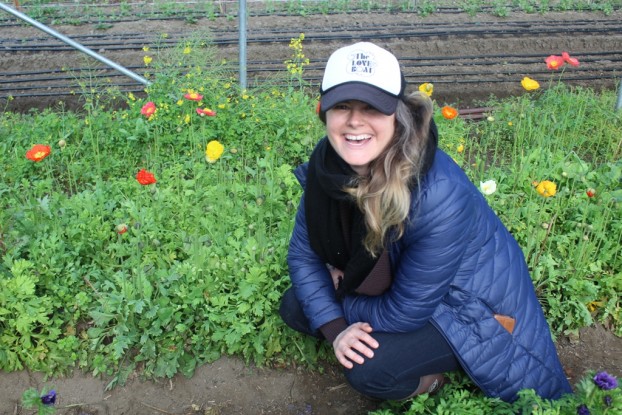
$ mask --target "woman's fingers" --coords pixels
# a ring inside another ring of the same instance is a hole
[[[340,270],[328,264],[327,265],[328,269],[331,275],[335,289],[338,289],[340,281],[343,279],[343,272]]]
[[[353,362],[359,364],[364,364],[365,358],[373,358],[374,354],[373,350],[379,346],[378,342],[369,334],[372,330],[370,325],[366,323],[355,323],[343,331],[335,340],[333,344],[335,354],[339,361],[345,368],[353,368]]]

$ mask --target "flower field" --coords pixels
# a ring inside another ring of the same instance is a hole
[[[48,110],[25,113],[3,112],[0,116],[0,346],[0,370],[14,371],[26,368],[56,376],[77,368],[112,377],[111,387],[125,382],[136,370],[147,378],[169,378],[178,373],[190,376],[198,366],[230,354],[261,365],[287,366],[295,363],[313,368],[321,361],[333,359],[331,350],[287,329],[276,313],[281,295],[289,283],[285,257],[300,190],[291,170],[307,158],[324,129],[315,112],[317,96],[301,78],[306,64],[302,37],[291,40],[292,55],[276,78],[288,87],[270,86],[242,91],[225,63],[216,61],[205,43],[185,43],[174,49],[144,51],[151,84],[144,97],[122,95],[123,107],[111,109],[107,104],[114,92],[88,94],[82,111]],[[599,321],[622,337],[621,293],[622,289],[622,111],[614,112],[615,92],[566,87],[563,72],[579,64],[581,57],[554,51],[552,57],[542,56],[542,66],[557,74],[556,81],[516,80],[525,90],[521,95],[485,104],[494,109],[481,122],[468,122],[458,116],[461,109],[438,102],[435,116],[443,148],[464,168],[524,249],[535,285],[554,334],[568,334]],[[527,391],[514,406],[480,396],[466,380],[458,377],[436,397],[422,396],[405,404],[389,404],[375,413],[512,413],[529,407],[535,413],[591,413],[615,413],[622,409],[622,395],[614,377],[603,371],[589,375],[577,386],[578,396],[554,403],[543,402]],[[23,395],[32,406],[42,405],[39,392]],[[419,86],[434,98],[433,84]]]

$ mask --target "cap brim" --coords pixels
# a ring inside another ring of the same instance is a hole
[[[352,82],[339,85],[323,93],[320,99],[320,107],[322,112],[326,112],[339,103],[354,100],[365,102],[384,114],[389,115],[394,114],[396,110],[399,98],[368,84],[359,82]]]

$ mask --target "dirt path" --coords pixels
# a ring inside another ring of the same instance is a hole
[[[232,414],[329,414],[342,415],[363,414],[374,408],[374,403],[351,392],[338,374],[330,369],[323,375],[296,370],[274,370],[251,367],[236,359],[222,358],[215,363],[198,368],[191,380],[179,375],[170,380],[166,379],[156,382],[142,382],[136,379],[131,380],[124,386],[105,391],[106,382],[77,372],[72,378],[44,382],[41,376],[24,372],[4,374],[0,377],[0,414],[26,414],[30,412],[17,408],[18,396],[30,386],[39,387],[45,384],[56,388],[58,399],[59,413],[71,415],[128,415],[169,414],[183,415],[198,414],[221,415]]]
[[[357,39],[372,39],[396,53],[405,63],[405,72],[410,83],[434,82],[437,102],[460,102],[466,107],[493,94],[500,97],[521,92],[520,79],[527,75],[544,82],[553,76],[544,66],[543,57],[567,51],[581,60],[581,66],[562,74],[565,82],[596,88],[615,88],[622,73],[622,31],[617,27],[622,21],[622,12],[611,15],[571,13],[539,15],[512,14],[504,19],[487,16],[470,17],[463,14],[434,15],[423,18],[414,14],[368,14],[297,17],[258,17],[249,19],[249,72],[258,83],[270,68],[283,67],[283,61],[290,57],[289,39],[306,32],[305,53],[312,61],[307,74],[310,81],[317,81],[321,63],[335,47]],[[237,359],[225,358],[200,368],[190,380],[181,377],[155,382],[142,382],[135,377],[126,385],[106,392],[107,381],[78,373],[70,378],[45,381],[42,375],[22,372],[0,374],[0,415],[29,414],[19,407],[20,395],[30,387],[54,386],[59,395],[60,414],[80,415],[215,414],[363,414],[376,407],[375,403],[359,396],[347,387],[338,369],[328,366],[323,374],[302,371],[248,367]],[[11,110],[23,111],[55,105],[60,99],[79,108],[79,101],[67,92],[75,87],[73,79],[63,79],[61,68],[95,66],[78,53],[67,48],[30,26],[0,25],[0,104]],[[224,19],[198,20],[194,25],[178,20],[122,21],[103,29],[93,25],[53,27],[60,32],[77,39],[112,60],[140,72],[143,67],[143,46],[152,45],[162,32],[174,43],[198,30],[210,29],[218,43],[221,56],[233,61],[237,59],[236,22]],[[622,377],[622,340],[600,326],[583,329],[579,337],[558,339],[558,349],[569,378],[574,383],[588,370],[604,370]],[[138,85],[123,80],[125,90],[140,89]],[[104,77],[111,77],[110,72],[102,71]],[[9,94],[16,98],[7,103]]]
[[[222,358],[214,363],[199,367],[191,379],[178,375],[172,379],[144,382],[134,377],[125,385],[106,391],[107,379],[96,379],[89,375],[76,372],[73,377],[47,380],[42,375],[25,371],[0,374],[0,415],[31,414],[19,406],[21,394],[28,388],[54,387],[58,393],[58,413],[62,415],[151,415],[164,414],[187,415],[195,414],[206,415],[270,414],[277,415],[362,415],[378,407],[377,403],[360,396],[350,389],[336,366],[326,366],[323,374],[296,369],[273,369],[248,366],[236,358]],[[561,359],[573,386],[587,370],[604,370],[618,377],[622,377],[622,340],[600,326],[582,329],[579,336],[573,339],[565,338],[559,339],[558,348]]]

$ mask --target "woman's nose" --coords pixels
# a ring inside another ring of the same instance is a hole
[[[349,116],[348,121],[349,124],[354,126],[359,125],[361,125],[364,121],[364,116],[363,112],[357,109],[352,109]]]

